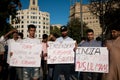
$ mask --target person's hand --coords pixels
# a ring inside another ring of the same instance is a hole
[[[10,58],[13,54],[13,52],[10,52]]]
[[[16,32],[17,32],[17,29],[14,29],[10,31],[11,33]]]

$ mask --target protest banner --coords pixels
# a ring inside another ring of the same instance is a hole
[[[20,43],[14,42],[16,43],[12,43],[11,47],[10,45],[10,50],[13,54],[10,58],[10,66],[14,66],[25,67],[40,67],[41,65],[41,56],[40,58],[42,48],[41,44],[36,44],[24,43]]]
[[[76,51],[76,56],[75,67],[75,71],[86,72],[97,72],[104,73],[108,73],[109,72],[108,68],[109,70],[108,57],[108,51],[106,47],[78,47]]]
[[[49,45],[48,50],[48,56],[47,60],[48,64],[63,64],[66,63],[64,64],[74,63],[74,54],[75,54],[73,49],[75,48],[75,41],[64,41],[62,42],[48,42],[48,47]]]

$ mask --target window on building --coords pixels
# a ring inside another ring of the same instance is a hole
[[[22,28],[24,28],[23,24],[21,27]]]
[[[22,34],[24,31],[25,30],[21,30]]]
[[[43,29],[45,29],[45,26],[43,26]]]
[[[27,19],[29,19],[29,16],[27,16]]]
[[[40,37],[41,37],[40,33],[39,36]]]
[[[43,20],[45,20],[45,17],[43,17]]]
[[[23,21],[20,23],[25,23]]]
[[[43,33],[45,33],[45,30],[43,30]]]
[[[25,16],[21,16],[21,19],[25,18],[23,17]]]

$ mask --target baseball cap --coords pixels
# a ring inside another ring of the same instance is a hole
[[[66,26],[62,26],[60,29],[61,32],[66,31],[67,31],[67,27]]]

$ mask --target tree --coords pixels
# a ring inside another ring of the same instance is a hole
[[[60,29],[56,26],[50,26],[50,34],[54,34],[55,32],[59,37],[61,34]]]
[[[21,9],[21,4],[19,0],[0,0],[0,35],[2,35],[9,31],[11,28],[12,30],[12,25],[11,27],[9,23],[8,23],[10,15],[12,16],[12,19],[17,18],[14,16],[18,13],[16,13],[17,9]]]
[[[120,11],[119,13],[120,9],[119,11],[120,7],[120,1],[118,0],[90,0],[90,4],[89,8],[92,13],[99,17],[100,23],[100,25],[102,29],[102,36],[104,39],[104,33],[106,35],[107,32],[108,34],[108,30],[106,30],[110,28],[108,27],[112,27],[111,26],[116,24],[116,22],[120,21],[120,19],[117,18],[120,18]]]
[[[76,19],[72,19],[70,22],[68,22],[67,26],[69,30],[68,33],[69,31],[69,36],[75,40],[76,40],[78,44],[81,40],[80,41],[81,37],[81,23],[79,18],[74,18]],[[84,34],[85,37],[85,32],[87,28],[88,30],[88,28],[84,22],[83,26],[83,30]]]

